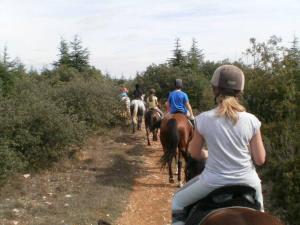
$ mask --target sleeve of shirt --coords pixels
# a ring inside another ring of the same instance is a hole
[[[186,93],[184,93],[184,103],[185,105],[188,101],[189,103],[189,101],[188,97]]]
[[[199,115],[195,117],[195,127],[199,133],[199,134],[203,135],[203,130],[204,132],[203,128],[201,131],[201,126],[202,128],[206,126],[204,125],[205,121],[205,117],[203,113],[199,114]]]
[[[256,135],[259,130],[260,130],[261,124],[261,123],[257,117],[253,115],[251,122],[252,124],[252,131],[253,135],[252,136]]]

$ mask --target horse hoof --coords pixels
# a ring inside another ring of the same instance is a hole
[[[178,185],[178,186],[180,189],[183,185],[184,184],[180,181]]]
[[[172,178],[170,178],[169,181],[169,183],[173,184],[174,183],[174,179]]]

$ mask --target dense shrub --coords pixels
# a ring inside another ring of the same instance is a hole
[[[75,79],[72,81],[56,87],[54,88],[53,99],[58,105],[66,106],[63,112],[72,116],[76,116],[80,121],[84,121],[88,127],[93,128],[98,128],[102,126],[110,127],[115,125],[119,123],[117,115],[120,110],[119,98],[117,98],[117,94],[118,89],[113,87],[111,83],[103,78],[97,79],[92,78],[87,80],[79,79]]]
[[[9,176],[17,171],[20,171],[26,167],[26,162],[22,159],[22,155],[17,153],[16,151],[12,151],[6,143],[3,143],[3,140],[1,140],[0,149],[0,185],[4,179],[5,180],[8,176]]]
[[[272,190],[270,198],[272,203],[272,209],[280,215],[287,221],[291,221],[289,222],[293,225],[292,221],[300,221],[300,210],[299,212],[300,204],[299,200],[300,192],[300,157],[296,158],[283,161],[280,163],[273,163],[269,165],[270,169],[268,174],[271,178],[272,182]]]
[[[9,153],[6,156],[11,158],[15,155],[21,155],[25,161],[23,165],[30,165],[30,168],[44,167],[59,159],[67,150],[70,145],[81,141],[85,134],[84,124],[78,121],[77,117],[64,114],[63,106],[59,107],[47,96],[49,86],[42,84],[39,87],[32,79],[19,81],[16,87],[16,91],[0,103],[0,139],[7,144],[1,154]]]

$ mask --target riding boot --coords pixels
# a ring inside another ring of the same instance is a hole
[[[194,129],[195,127],[195,120],[193,119],[189,119],[190,122],[193,127]]]

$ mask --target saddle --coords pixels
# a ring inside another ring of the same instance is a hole
[[[217,189],[212,192],[202,199],[195,203],[185,208],[187,211],[188,215],[185,225],[199,225],[201,221],[216,210],[223,208],[234,207],[243,207],[250,208],[255,210],[259,210],[260,206],[259,202],[255,198],[255,189],[251,187],[242,185],[231,185],[229,186],[225,186]]]
[[[194,121],[188,118],[184,112],[180,111],[176,111],[172,114],[178,114],[176,113],[185,115],[188,120],[188,121],[193,128],[195,127]]]

